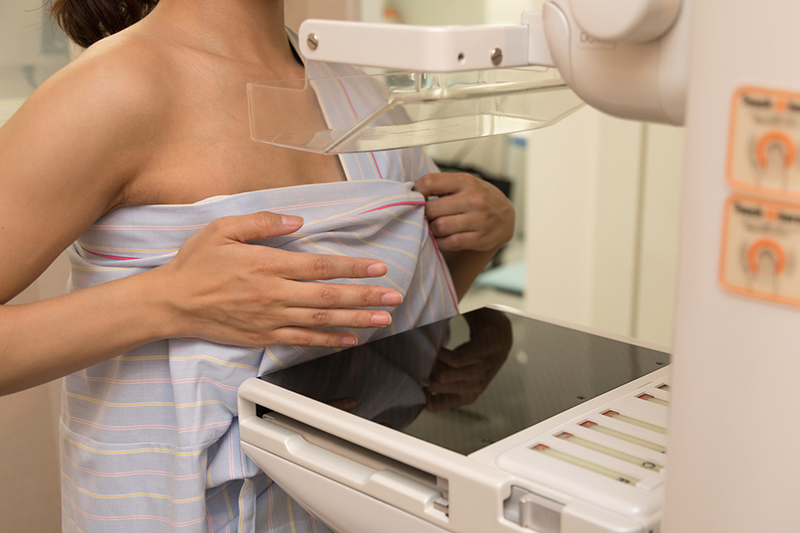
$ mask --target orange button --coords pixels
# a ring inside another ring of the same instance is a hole
[[[767,156],[768,149],[776,143],[784,147],[786,154],[784,165],[787,168],[791,167],[794,163],[796,159],[796,149],[793,140],[787,133],[778,130],[769,132],[762,136],[757,145],[756,152],[758,163],[762,168],[766,168],[769,162]]]
[[[748,254],[748,264],[751,271],[755,273],[759,272],[760,268],[758,260],[760,255],[764,250],[773,253],[776,260],[775,274],[780,274],[786,269],[786,254],[780,245],[775,241],[771,239],[762,239],[755,242],[750,248]]]

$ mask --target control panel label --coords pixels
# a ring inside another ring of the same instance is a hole
[[[736,92],[733,103],[727,170],[727,176],[730,186],[741,191],[750,192],[788,199],[800,199],[800,94],[756,88],[743,88]]]
[[[726,204],[720,270],[720,282],[726,290],[749,297],[800,307],[800,271],[797,267],[797,252],[800,248],[800,204],[778,202],[742,195],[731,196]]]

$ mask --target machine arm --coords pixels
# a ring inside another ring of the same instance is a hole
[[[542,11],[527,11],[522,14],[522,24],[501,26],[416,26],[316,20],[306,20],[300,28],[301,52],[310,60],[422,72],[452,72],[535,66],[557,67],[570,88],[591,106],[617,117],[680,125],[684,122],[687,77],[690,0],[616,0],[604,2],[593,0],[553,0],[545,4]]]

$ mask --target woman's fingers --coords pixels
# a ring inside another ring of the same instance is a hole
[[[263,247],[258,247],[268,258],[266,263],[273,266],[272,272],[290,279],[302,279],[325,280],[341,278],[368,278],[384,276],[388,271],[388,267],[383,263],[373,259],[317,254],[295,253]],[[304,220],[300,217],[276,214],[265,211],[252,214],[218,218],[207,227],[211,234],[225,239],[243,243],[255,240],[286,235],[301,228]]]
[[[440,196],[452,194],[460,190],[469,183],[470,179],[475,179],[472,175],[460,173],[432,173],[424,176],[417,181],[414,186],[414,190],[421,193],[427,198],[430,196]]]
[[[385,310],[361,308],[393,307],[402,303],[403,297],[397,290],[364,282],[350,284],[320,283],[316,280],[376,278],[388,273],[387,264],[374,259],[292,252],[266,246],[247,244],[254,240],[291,234],[302,226],[302,219],[262,212],[248,215],[221,218],[195,234],[181,248],[176,257],[160,270],[170,278],[170,305],[180,322],[176,327],[179,336],[199,337],[218,343],[252,346],[290,345],[338,347],[355,345],[358,341],[357,334],[321,328],[357,329],[381,327],[391,324],[391,316]]]
[[[444,196],[427,200],[425,210],[426,217],[430,220],[434,220],[440,217],[455,215],[472,211],[471,200],[468,194],[451,194],[453,195]]]
[[[293,326],[298,326],[316,328],[371,328],[388,326],[393,319],[387,311],[356,309],[335,309],[291,307],[285,310],[284,322]]]
[[[313,347],[351,347],[356,345],[359,340],[354,334],[348,332],[321,330],[299,327],[288,326],[278,328],[272,331],[267,342],[263,343],[270,346],[279,345]]]
[[[224,217],[214,220],[208,227],[209,231],[218,236],[227,239],[243,243],[258,239],[282,236],[292,233],[302,227],[304,221],[301,217],[286,215],[281,215],[266,211],[244,215]]]
[[[478,232],[467,232],[465,233],[458,233],[441,238],[437,238],[437,244],[440,250],[444,252],[454,252],[466,250],[482,250],[486,249],[482,235]]]
[[[477,223],[474,216],[470,214],[457,214],[450,216],[445,216],[434,219],[430,222],[430,227],[433,234],[436,238],[444,237],[458,233],[477,230]]]
[[[357,285],[305,282],[290,282],[283,290],[283,297],[289,307],[314,308],[373,307],[393,307],[402,303],[403,297],[399,292],[393,289],[374,285]]]
[[[513,237],[514,221],[513,206],[501,191],[492,185],[471,175],[463,174],[429,174],[420,179],[414,188],[427,197],[425,212],[432,232],[441,250],[450,252],[466,250],[486,251],[497,250]]]
[[[371,278],[383,276],[388,272],[388,268],[383,262],[372,259],[331,255],[315,254],[292,252],[265,247],[253,247],[262,255],[265,267],[271,272],[287,279],[300,280],[326,280],[350,278]]]

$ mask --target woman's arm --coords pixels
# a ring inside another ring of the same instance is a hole
[[[173,337],[197,337],[228,344],[251,346],[286,345],[351,346],[358,340],[350,334],[312,329],[323,326],[372,327],[388,325],[388,313],[340,308],[397,305],[402,301],[399,293],[381,287],[307,283],[296,280],[376,277],[387,273],[385,264],[372,260],[300,254],[243,244],[250,240],[281,235],[300,229],[302,220],[290,216],[286,225],[280,216],[267,213],[219,219],[189,239],[173,262],[144,273],[92,287],[71,294],[29,304],[0,306],[0,355],[3,371],[0,375],[0,395],[40,384],[104,360],[151,341]]]
[[[343,307],[398,305],[401,294],[381,287],[303,283],[297,279],[365,278],[384,275],[387,266],[373,260],[299,254],[244,244],[250,240],[291,233],[301,227],[301,219],[262,213],[217,220],[188,240],[173,261],[152,271],[45,301],[21,305],[0,305],[0,394],[6,394],[47,381],[114,356],[156,339],[171,337],[198,337],[222,343],[252,346],[279,344],[338,346],[354,344],[356,338],[346,333],[319,331],[320,327],[371,327],[388,324],[389,313]],[[45,83],[0,130],[0,303],[4,304],[35,280],[47,266],[97,218],[124,202],[124,189],[147,160],[150,145],[157,137],[158,116],[164,112],[163,91],[147,58],[137,57],[135,51],[111,64],[97,61],[91,50]]]
[[[450,270],[459,300],[463,297],[476,278],[494,256],[513,236],[515,217],[513,205],[500,190],[487,182],[469,174],[459,173],[430,173],[419,179],[414,188],[427,198],[426,213],[433,234]]]
[[[446,251],[442,251],[442,255],[446,262],[450,271],[457,297],[460,302],[478,276],[486,268],[499,249],[489,252],[476,251],[472,250]]]

